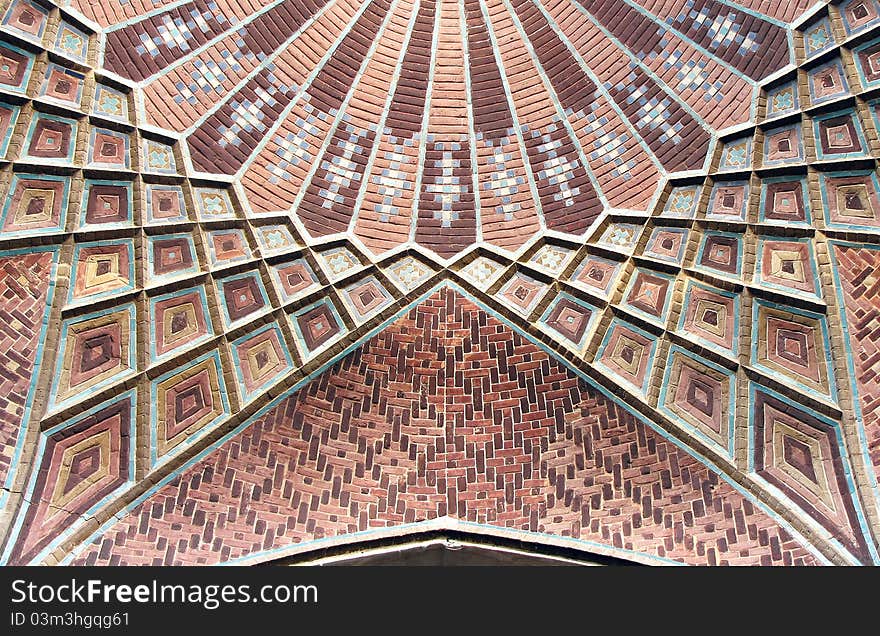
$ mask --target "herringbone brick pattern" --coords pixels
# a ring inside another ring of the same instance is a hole
[[[0,484],[6,481],[20,430],[31,385],[45,313],[47,309],[46,297],[49,289],[53,258],[50,251],[16,256],[0,257]]]
[[[593,390],[548,355],[450,289],[435,294],[294,395],[286,399],[127,514],[75,560],[81,564],[212,564],[278,546],[444,516],[515,529],[577,538],[696,564],[813,564],[815,559],[781,528],[712,471]]]
[[[870,456],[876,476],[880,480],[880,250],[837,246],[836,253],[849,332],[851,353],[855,370],[858,394]]]

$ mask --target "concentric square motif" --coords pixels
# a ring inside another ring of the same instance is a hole
[[[160,224],[189,221],[185,205],[183,191],[180,186],[174,186],[151,184],[146,184],[146,214],[148,222]]]
[[[678,346],[672,346],[666,366],[658,408],[688,432],[695,435],[729,459],[733,459],[734,447],[734,428],[736,385],[735,374],[730,370],[698,357]]]
[[[742,250],[741,235],[722,232],[706,232],[704,236],[697,255],[696,264],[699,268],[706,269],[725,275],[740,278],[742,271]]]
[[[21,94],[26,92],[28,83],[34,64],[34,57],[30,53],[6,43],[0,43],[0,85],[5,91]]]
[[[132,191],[132,182],[123,181],[87,180],[84,187],[80,227],[98,226],[102,228],[130,226],[133,216]]]
[[[698,201],[701,189],[700,185],[687,185],[673,188],[666,203],[662,212],[661,216],[672,218],[693,218],[695,214]]]
[[[230,219],[235,218],[235,212],[229,196],[228,191],[214,188],[194,188],[193,195],[199,219],[203,221],[208,221]]]
[[[136,370],[135,322],[136,316],[134,303],[66,320],[61,325],[60,349],[49,401],[49,410],[55,410],[73,401],[80,401],[113,384],[131,376]]]
[[[130,291],[134,288],[134,244],[132,238],[118,241],[103,241],[77,244],[75,248],[71,276],[72,284],[69,291],[68,304],[88,302]]]
[[[680,264],[683,260],[690,231],[684,228],[655,227],[644,248],[644,255],[669,263]]]
[[[177,174],[176,161],[172,146],[149,139],[143,139],[143,165],[146,172],[165,174]]]
[[[848,0],[840,5],[840,13],[844,23],[844,27],[848,35],[860,32],[873,25],[877,24],[880,19],[880,4],[875,0]]]
[[[573,274],[570,280],[577,286],[605,298],[609,297],[622,268],[623,263],[588,254],[579,265]]]
[[[674,277],[650,270],[638,268],[634,271],[624,296],[624,305],[639,316],[657,324],[664,325],[667,317],[674,283]]]
[[[464,267],[461,271],[461,275],[467,280],[482,290],[488,289],[503,272],[505,268],[499,263],[484,256],[480,256]]]
[[[227,329],[231,329],[272,309],[265,288],[258,272],[248,272],[246,273],[216,280],[225,325]]]
[[[154,468],[176,455],[210,431],[231,412],[226,392],[219,352],[212,351],[155,379],[150,385],[151,420],[150,433],[150,465]]]
[[[839,58],[808,71],[808,83],[811,101],[814,106],[849,94],[849,88],[842,62]]]
[[[79,108],[81,104],[85,75],[55,64],[49,64],[40,89],[40,96],[50,101],[54,101],[64,105]]]
[[[206,236],[209,250],[209,256],[211,267],[221,267],[253,258],[252,252],[243,231],[238,229],[220,230],[207,232]]]
[[[814,118],[814,129],[817,142],[817,155],[819,160],[854,158],[866,156],[867,146],[861,126],[854,111],[832,113]]]
[[[642,227],[634,224],[616,223],[611,223],[605,230],[596,244],[627,254],[635,248],[641,228]]]
[[[752,137],[733,140],[725,143],[723,147],[720,165],[720,170],[725,171],[733,171],[750,170],[752,163]]]
[[[49,13],[48,9],[30,0],[15,0],[8,8],[1,23],[20,37],[39,43],[41,42],[48,21]]]
[[[264,389],[278,381],[294,368],[294,363],[278,323],[273,322],[237,339],[230,344],[235,373],[238,381],[236,384],[242,403],[248,403],[262,393]]]
[[[863,85],[867,89],[880,85],[880,37],[854,48],[853,53],[853,57],[855,61],[858,74]]]
[[[830,21],[826,17],[805,28],[803,35],[804,43],[804,48],[807,58],[812,57],[835,46],[835,41]]]
[[[39,435],[33,477],[27,488],[22,509],[25,515],[23,525],[30,531],[19,535],[17,542],[11,546],[10,559],[18,563],[38,562],[60,543],[68,539],[76,521],[93,517],[97,511],[121,491],[131,486],[135,477],[135,449],[136,397],[132,390],[81,413],[77,413]]]
[[[272,265],[269,268],[272,279],[282,301],[286,303],[302,298],[318,288],[320,284],[316,275],[305,259],[300,258],[293,261]]]
[[[574,254],[573,250],[555,245],[548,244],[541,247],[532,257],[529,261],[530,264],[554,276],[560,274]]]
[[[870,562],[869,552],[861,528],[859,509],[851,494],[857,491],[852,481],[852,469],[849,465],[837,423],[813,411],[792,403],[791,399],[764,388],[753,385],[750,403],[753,407],[751,424],[750,465],[756,475],[776,488],[787,498],[816,520],[842,545],[865,562]]]
[[[775,379],[783,381],[809,394],[837,402],[837,392],[830,363],[830,343],[826,318],[821,314],[782,306],[756,298],[753,308],[753,326],[751,344],[751,364]]]
[[[765,133],[764,152],[762,163],[764,167],[771,167],[794,164],[803,163],[805,159],[802,136],[801,123],[770,130]]]
[[[20,113],[20,106],[2,102],[0,102],[0,159],[5,158],[14,129]]]
[[[789,114],[798,110],[799,106],[798,86],[796,82],[791,82],[769,90],[767,96],[767,117],[775,117]]]
[[[270,225],[268,226],[259,226],[254,228],[262,255],[265,256],[276,254],[285,253],[297,248],[297,243],[288,227],[284,225]]]
[[[590,333],[599,313],[596,308],[568,294],[560,293],[550,304],[539,320],[539,326],[556,340],[578,353],[583,351]]]
[[[92,128],[90,136],[90,143],[88,151],[88,163],[90,167],[101,168],[124,169],[130,169],[130,139],[128,134],[101,128]]]
[[[739,334],[740,304],[739,295],[695,282],[689,281],[685,292],[683,308],[679,320],[678,331],[708,348],[730,357],[735,357]]]
[[[656,352],[658,338],[628,323],[615,319],[606,332],[597,354],[595,366],[619,381],[624,385],[643,397],[645,397]]]
[[[857,171],[855,172],[837,172],[821,174],[823,205],[826,224],[830,227],[841,229],[875,229],[880,227],[880,183],[875,171]]]
[[[197,345],[213,336],[213,327],[208,309],[205,288],[200,286],[164,294],[150,299],[150,317],[151,335],[149,344],[151,361],[156,362]]]
[[[290,318],[297,340],[297,345],[304,359],[310,359],[328,348],[345,334],[347,330],[334,304],[328,297],[300,310]]]
[[[805,179],[793,177],[777,177],[764,179],[762,185],[759,218],[761,222],[791,225],[811,225],[812,221],[807,184]]]
[[[128,122],[128,96],[120,91],[99,83],[96,85],[94,97],[92,103],[92,113],[99,116],[123,122]]]
[[[344,288],[341,296],[345,305],[357,325],[363,324],[393,303],[394,299],[381,283],[373,276],[368,276]]]
[[[146,242],[148,273],[148,282],[156,283],[193,273],[200,271],[192,236],[188,234],[174,234],[170,235],[146,236]]]
[[[433,269],[418,259],[411,256],[407,256],[388,267],[386,272],[391,281],[399,288],[403,291],[406,292],[416,288],[430,278],[434,273]]]
[[[512,309],[524,317],[528,317],[537,305],[547,289],[547,285],[521,272],[516,272],[512,278],[495,294],[505,306]]]
[[[758,256],[756,268],[756,281],[767,287],[785,291],[818,296],[819,292],[817,271],[811,243],[808,239],[800,240],[784,240],[762,237],[758,243]]]
[[[335,282],[363,268],[361,261],[350,251],[344,247],[339,247],[320,253],[320,262],[331,282]]]
[[[2,232],[7,235],[26,235],[52,233],[65,230],[70,184],[69,177],[45,175],[45,176],[21,173],[13,174],[9,190],[11,195],[7,197],[3,210],[2,225]]]
[[[59,26],[54,46],[55,51],[75,60],[79,62],[85,63],[87,58],[89,38],[87,34],[66,21],[62,21]]]
[[[73,159],[75,144],[78,128],[77,120],[58,117],[38,112],[34,116],[27,134],[25,145],[25,156],[37,159],[55,161],[66,164],[72,163]]]
[[[706,218],[711,220],[742,221],[746,220],[749,193],[750,186],[748,181],[729,181],[725,182],[716,182],[713,186],[708,209],[706,213]]]

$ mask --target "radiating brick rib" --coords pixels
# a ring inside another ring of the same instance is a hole
[[[468,95],[464,91],[463,67],[465,63],[462,45],[460,18],[457,0],[441,0],[438,46],[434,60],[434,72],[428,116],[428,137],[425,141],[424,161],[421,166],[422,178],[418,200],[415,236],[416,242],[445,258],[450,258],[476,241],[476,221],[467,110]]]
[[[381,120],[387,96],[394,78],[398,57],[403,51],[412,4],[408,2],[398,5],[389,16],[388,28],[379,33],[376,50],[367,60],[367,64],[347,103],[319,162],[313,165],[314,172],[296,209],[298,216],[312,236],[322,236],[347,230],[351,220],[367,163],[377,134],[377,123]]]
[[[89,544],[73,563],[144,565],[216,563],[291,544],[446,516],[503,528],[563,536],[695,564],[816,564],[817,559],[782,527],[715,473],[597,392],[548,355],[448,288],[433,295],[350,355],[149,496]]]
[[[195,49],[223,33],[252,14],[254,8],[247,3],[232,2],[228,0],[193,0],[128,26],[109,32],[107,36],[104,68],[135,81],[140,81],[161,70],[166,66],[188,55]]]
[[[748,8],[784,22],[791,22],[796,18],[805,13],[808,9],[816,4],[815,0],[790,0],[786,2],[780,2],[777,0],[735,0],[737,5]]]
[[[847,355],[852,357],[855,375],[856,395],[860,410],[869,454],[875,478],[880,482],[880,250],[866,248],[835,246],[835,257],[838,268],[838,275],[842,288],[840,292],[846,316],[849,349]]]
[[[609,66],[610,55],[603,56],[604,60],[596,60],[592,52],[609,41],[608,33],[624,46],[614,57],[627,57],[642,64],[649,69],[671,89],[676,98],[684,102],[710,127],[719,130],[749,119],[754,85],[731,70],[730,66],[702,52],[670,30],[664,29],[633,8],[619,1],[605,0],[589,4],[589,13],[582,9],[585,5],[574,0],[545,0],[543,4],[580,54],[591,60],[591,66]],[[601,28],[590,20],[594,18]]]
[[[590,164],[590,170],[600,185],[607,200],[613,207],[643,210],[647,208],[652,199],[660,178],[661,165],[638,131],[623,115],[619,107],[610,100],[604,87],[596,87],[588,110],[567,110],[566,115]],[[573,61],[583,69],[590,67],[582,54],[573,45],[561,25],[579,24],[574,33],[581,33],[584,19],[578,15],[574,6],[566,2],[551,3],[555,11],[545,11],[545,17],[569,50]],[[607,43],[593,42],[591,52],[600,46],[607,48]],[[615,59],[610,50],[602,57]],[[587,58],[592,60],[595,56],[590,52]],[[586,71],[592,81],[592,71]]]
[[[659,22],[665,22],[747,76],[757,80],[764,78],[789,63],[789,54],[786,30],[774,24],[714,0],[638,0],[639,4],[656,17]],[[630,4],[635,4],[637,0],[623,0]],[[747,48],[753,41],[756,46]]]
[[[216,40],[194,57],[172,67],[168,72],[163,71],[142,89],[148,123],[180,132],[187,130],[225,99],[245,78],[269,59],[312,18],[329,5],[329,0],[297,2],[286,0],[240,29]],[[175,103],[175,108],[168,108],[169,103]]]
[[[0,482],[7,491],[11,485],[13,462],[17,446],[28,412],[28,405],[34,397],[32,384],[37,370],[35,366],[39,356],[44,325],[49,307],[48,296],[55,257],[51,251],[13,256],[0,255]],[[7,495],[4,491],[0,496],[0,510],[4,509]]]
[[[229,174],[237,172],[254,152],[262,149],[264,137],[278,138],[277,125],[293,101],[300,98],[314,81],[322,88],[309,92],[311,99],[317,99],[316,112],[330,115],[320,107],[326,102],[336,101],[336,96],[329,96],[327,87],[333,87],[333,82],[317,77],[327,73],[326,67],[335,57],[338,64],[345,65],[339,51],[346,47],[358,46],[359,36],[351,34],[361,31],[375,35],[377,28],[375,12],[387,12],[387,2],[374,0],[366,4],[341,0],[324,17],[321,23],[309,28],[296,41],[274,60],[273,66],[262,71],[247,83],[234,97],[201,123],[188,139],[194,166],[199,170]],[[359,8],[363,12],[356,18]]]
[[[534,177],[547,227],[554,230],[575,233],[583,232],[602,210],[602,205],[596,196],[577,151],[576,142],[567,133],[556,105],[541,83],[535,81],[539,75],[509,13],[502,3],[487,6],[490,26],[499,45],[501,62],[510,87],[513,106],[522,131],[531,170]]]
[[[104,27],[111,26],[129,20],[136,19],[145,14],[167,6],[184,4],[179,0],[131,0],[125,3],[114,3],[95,2],[91,0],[71,0],[70,6],[81,13],[86,17]]]
[[[711,135],[678,102],[675,96],[666,92],[637,65],[615,56],[602,57],[590,56],[591,67],[613,99],[640,134],[653,153],[667,170],[674,171],[702,168]],[[542,24],[543,18],[538,9],[522,0],[518,0],[523,12],[531,17],[533,29]],[[584,29],[593,36],[592,46],[606,45],[607,39],[587,23]]]
[[[476,142],[478,181],[478,194],[481,204],[481,221],[483,240],[503,248],[515,250],[540,229],[539,214],[530,187],[530,181],[507,98],[502,76],[496,62],[492,43],[478,0],[465,0],[469,64]]]
[[[354,232],[371,251],[378,254],[403,244],[410,238],[411,215],[415,197],[414,186],[419,165],[419,154],[422,141],[420,136],[427,95],[429,69],[432,63],[431,45],[436,13],[436,0],[423,0],[420,4],[403,60],[399,80],[389,107],[373,165],[366,177],[354,228]]]

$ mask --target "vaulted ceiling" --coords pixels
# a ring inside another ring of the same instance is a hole
[[[7,195],[0,219],[0,533],[3,563],[159,564],[253,562],[426,528],[460,528],[651,563],[734,564],[876,564],[880,529],[880,181],[880,4],[875,0],[766,2],[761,0],[472,0],[80,1],[0,1],[0,190]]]

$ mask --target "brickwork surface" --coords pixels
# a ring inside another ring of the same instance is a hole
[[[49,252],[0,257],[0,483],[5,483],[9,473],[31,390],[42,329],[47,311],[47,299],[54,255]]]
[[[860,408],[867,439],[868,449],[875,474],[880,481],[880,250],[837,246],[836,253],[848,326]]]
[[[695,564],[813,564],[815,559],[780,527],[712,471],[587,386],[548,355],[451,290],[440,291],[365,344],[362,349],[321,375],[166,485],[115,524],[75,561],[81,564],[182,564],[213,563],[292,543],[450,515],[467,521],[588,540]]]

